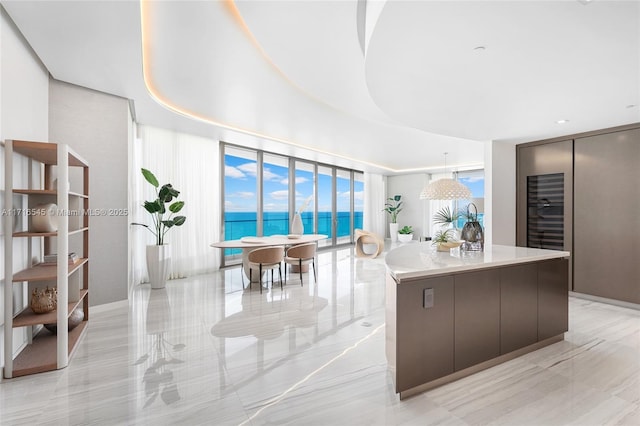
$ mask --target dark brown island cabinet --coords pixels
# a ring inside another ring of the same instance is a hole
[[[392,250],[386,257],[388,271],[386,289],[386,354],[397,392],[401,399],[466,376],[562,340],[568,328],[568,306],[569,252],[495,245],[486,247],[484,252],[438,252],[428,244],[411,244]]]

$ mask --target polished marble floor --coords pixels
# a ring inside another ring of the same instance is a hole
[[[570,298],[570,329],[564,341],[501,365],[403,401],[394,393],[384,354],[384,259],[355,259],[351,248],[319,253],[318,285],[305,274],[303,287],[294,275],[283,290],[277,285],[261,294],[256,286],[243,290],[239,267],[168,283],[166,290],[152,290],[143,285],[134,289],[130,302],[92,311],[89,329],[68,369],[0,382],[0,424],[95,425],[171,424],[190,425],[543,425],[640,425],[640,311]]]

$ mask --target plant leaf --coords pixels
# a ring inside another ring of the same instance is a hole
[[[164,209],[163,208],[162,204],[160,204],[158,200],[157,200],[153,202],[145,201],[143,206],[148,212],[152,214],[160,212]]]
[[[183,202],[185,201],[177,201],[169,206],[169,210],[173,213],[176,213],[180,211],[183,207],[185,203]]]
[[[184,216],[176,216],[173,220],[175,226],[180,226],[184,224],[186,220],[186,217]]]
[[[158,181],[155,176],[152,172],[144,168],[141,168],[141,171],[145,179],[151,184],[155,187],[157,188],[159,185]]]
[[[161,187],[158,196],[161,201],[165,203],[170,202],[174,199],[172,198],[177,198],[180,192],[174,189],[171,184],[166,184]]]
[[[168,228],[170,228],[174,226],[174,220],[164,220],[160,222]]]

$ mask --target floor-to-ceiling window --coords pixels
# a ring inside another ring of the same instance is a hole
[[[353,181],[353,189],[354,211],[354,220],[353,229],[363,229],[364,196],[364,174],[359,172],[354,172]]]
[[[228,146],[224,146],[224,183],[222,192],[224,197],[224,240],[230,240],[239,239],[245,236],[252,236],[257,235],[257,214],[258,210],[257,187],[257,152]],[[225,249],[225,257],[240,255],[241,249]]]
[[[315,197],[315,164],[298,160],[294,160],[295,167],[294,178],[294,182],[295,200],[293,208],[294,213],[300,211],[305,234],[315,234],[315,212],[316,208]]]
[[[333,245],[334,229],[334,209],[335,191],[333,185],[333,168],[324,166],[318,166],[317,170],[318,206],[317,210],[318,226],[318,233],[326,235],[330,238],[319,241],[319,247]]]
[[[471,190],[472,196],[472,200],[458,200],[456,208],[461,214],[458,219],[457,224],[457,229],[462,229],[468,218],[466,214],[468,211],[472,214],[478,213],[478,220],[484,228],[483,218],[484,216],[484,170],[474,170],[472,171],[467,171],[457,172],[456,177],[458,181],[466,186]],[[475,206],[468,206],[471,202]]]
[[[347,170],[339,169],[336,172],[336,240],[338,244],[350,243],[351,237],[351,230],[353,229],[352,220],[353,215],[351,179],[351,172]]]
[[[262,177],[263,189],[263,236],[280,235],[287,235],[289,232],[289,197],[288,158],[265,153],[263,156]]]
[[[290,221],[296,212],[300,212],[305,234],[317,233],[327,235],[328,239],[319,241],[320,247],[352,243],[354,228],[362,228],[364,180],[362,172],[236,146],[222,143],[221,148],[224,165],[223,194],[224,209],[223,213],[225,241],[250,236],[285,235],[289,233]],[[240,260],[240,250],[226,249],[224,263]]]

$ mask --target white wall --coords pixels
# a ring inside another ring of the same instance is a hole
[[[23,38],[2,7],[0,7],[0,139],[17,139],[43,141],[48,141],[48,72]],[[15,271],[27,268],[31,254],[40,250],[39,242],[34,240],[30,254],[27,239],[15,241],[13,247],[14,259],[13,266]],[[2,284],[0,291],[0,324],[4,324],[4,235],[0,239],[0,277]],[[15,164],[14,179],[23,185],[27,182],[28,164],[27,160],[18,160]],[[14,331],[14,354],[26,341],[26,328],[18,328]],[[19,308],[25,304],[26,288],[15,296],[13,302]],[[0,365],[4,365],[4,327],[0,327]],[[0,148],[0,169],[4,170],[4,148]],[[4,193],[4,173],[0,173],[0,190]],[[4,195],[0,199],[0,212],[4,207]],[[39,179],[39,170],[35,170],[31,176]],[[20,288],[14,285],[14,290]]]
[[[485,244],[492,244],[515,245],[516,237],[516,154],[515,145],[501,142],[490,141],[485,143],[485,217],[484,221],[485,227]]]
[[[89,300],[91,306],[128,299],[128,216],[110,214],[109,211],[127,210],[128,206],[128,154],[131,135],[129,105],[126,99],[51,79],[49,101],[50,140],[68,144],[90,164],[89,207],[93,210],[107,210],[106,214],[89,217],[90,236],[89,243]]]
[[[387,176],[387,197],[392,197],[397,194],[402,195],[403,209],[399,215],[397,221],[400,228],[406,225],[412,226],[414,231],[414,239],[418,240],[421,235],[428,235],[430,213],[428,201],[419,199],[420,193],[430,178],[428,174],[414,174],[391,176]],[[389,231],[387,225],[386,237],[389,238]],[[391,222],[388,214],[387,216],[387,223]]]

